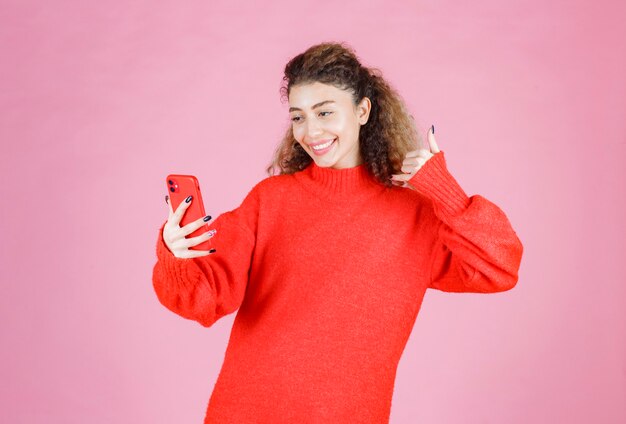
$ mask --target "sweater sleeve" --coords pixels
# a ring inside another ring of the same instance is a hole
[[[250,266],[255,245],[259,202],[257,185],[248,194],[238,208],[221,214],[209,225],[210,229],[217,229],[216,233],[210,240],[211,246],[216,252],[198,258],[177,258],[168,248],[163,239],[163,230],[165,222],[160,227],[156,247],[157,261],[153,268],[153,287],[160,303],[173,312],[185,318],[197,321],[204,327],[209,327],[220,318],[235,311],[242,303],[247,285]]]
[[[447,169],[444,152],[440,151],[428,160],[409,181],[409,184],[431,201],[425,209],[425,217],[432,220],[432,226],[434,233],[434,243],[430,261],[431,266],[429,287],[447,292],[468,292],[489,293],[506,291],[514,287],[517,282],[523,247],[504,212],[496,205],[480,195],[468,196]]]

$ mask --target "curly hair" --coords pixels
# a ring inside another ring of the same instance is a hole
[[[394,88],[383,78],[380,69],[364,67],[352,49],[344,43],[325,42],[312,46],[290,60],[285,67],[283,81],[280,89],[281,99],[288,100],[291,89],[294,85],[318,82],[331,85],[350,92],[355,106],[365,97],[370,98],[371,108],[368,120],[359,130],[359,148],[360,154],[370,173],[385,186],[394,186],[389,179],[392,174],[400,174],[403,161],[407,152],[414,150],[423,143],[417,130],[413,116],[409,113],[403,100]],[[313,160],[294,138],[291,123],[274,153],[273,158],[266,171],[269,175],[282,174],[291,174],[307,167]]]

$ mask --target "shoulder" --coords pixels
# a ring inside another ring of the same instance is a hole
[[[265,198],[279,196],[286,191],[293,187],[295,180],[294,176],[291,174],[282,174],[280,175],[268,176],[259,181],[250,189],[250,193],[254,193],[254,195],[260,199]]]

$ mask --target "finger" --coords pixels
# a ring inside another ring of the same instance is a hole
[[[205,217],[203,217],[196,220],[182,227],[181,228],[181,233],[185,236],[192,233],[203,226],[207,224],[207,223],[211,218],[210,214]],[[203,220],[207,217],[207,221]]]
[[[419,167],[423,166],[425,162],[430,158],[428,157],[432,157],[433,155],[432,153],[428,153],[429,156],[424,157],[420,156],[421,157],[412,158],[411,161],[407,161],[402,165],[408,167],[409,171],[403,170],[403,172],[413,172],[412,170],[417,167],[419,168]]]
[[[432,125],[428,133],[428,140],[431,148],[431,152],[434,154],[440,152],[440,150],[437,145],[433,131]]]
[[[401,167],[401,171],[405,173],[412,174],[416,172],[419,168],[421,166],[417,165],[406,165]]]
[[[409,186],[409,183],[405,181],[392,181],[392,183],[394,186],[401,187],[405,187]]]
[[[211,255],[212,254],[216,252],[215,250],[211,251],[211,250],[208,251],[204,250],[188,250],[183,253],[181,257],[186,258],[193,258]]]
[[[191,203],[193,201],[192,196],[188,196],[185,200],[180,203],[175,212],[173,217],[173,221],[176,225],[180,225],[180,222],[185,212]],[[187,199],[192,199],[188,201],[187,203]]]
[[[433,153],[429,152],[425,150],[422,150],[422,155],[412,158],[405,159],[405,160],[402,165],[415,166],[423,166],[424,163],[433,156],[434,156]]]
[[[410,180],[411,177],[413,177],[409,174],[393,174],[391,177],[391,179],[397,181],[401,181],[401,182]]]
[[[406,154],[406,158],[410,158],[415,157],[426,156],[426,158],[428,154],[431,154],[430,150],[426,149],[417,149]]]
[[[166,202],[168,205],[169,212],[168,217],[168,221],[172,221],[171,220],[173,216],[173,212],[171,204],[171,200],[169,197],[169,195],[166,195]]]
[[[213,237],[216,232],[216,230],[214,229],[209,231],[198,236],[192,237],[185,239],[185,246],[188,248],[193,247],[203,242],[208,240]]]
[[[413,174],[419,170],[426,162],[429,158],[420,157],[416,157],[413,161],[409,163],[405,163],[401,168],[401,171],[405,173],[409,173]],[[429,154],[432,158],[433,155],[429,153]]]
[[[419,157],[414,157],[410,158],[405,158],[405,159],[402,164],[402,166],[417,166],[419,163]]]

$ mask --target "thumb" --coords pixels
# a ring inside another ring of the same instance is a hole
[[[434,125],[432,125],[428,132],[427,136],[430,147],[431,153],[435,154],[441,151],[440,150],[436,142],[434,134]]]

